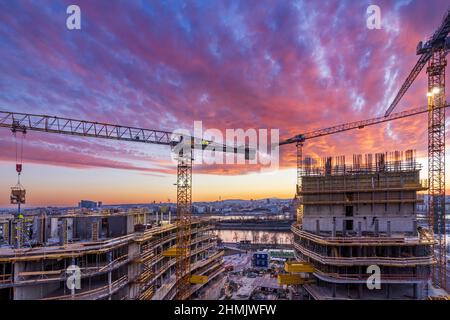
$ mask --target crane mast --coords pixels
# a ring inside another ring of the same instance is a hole
[[[445,206],[445,108],[440,108],[446,104],[445,91],[445,69],[447,65],[446,56],[450,49],[450,39],[448,35],[450,31],[450,10],[448,10],[441,24],[431,37],[425,43],[419,42],[416,49],[416,54],[420,56],[416,64],[402,85],[394,100],[386,111],[385,116],[389,116],[426,64],[426,71],[428,78],[427,94],[428,98],[428,179],[429,183],[428,194],[428,223],[430,230],[433,230],[437,238],[437,246],[434,250],[437,260],[437,264],[432,271],[432,278],[435,285],[447,290],[446,232],[447,234]]]
[[[192,191],[192,163],[193,157],[192,152],[189,151],[184,153],[180,152],[177,159],[178,162],[177,169],[177,225],[176,244],[178,252],[176,256],[176,271],[177,285],[178,287],[176,299],[183,300],[187,298],[190,286],[190,251],[191,233]]]
[[[445,109],[440,107],[446,104],[445,95],[445,68],[447,64],[445,56],[446,54],[444,49],[440,48],[433,52],[432,56],[428,62],[427,72],[428,76],[428,103],[429,107],[428,118],[428,173],[429,177],[428,202],[428,222],[429,228],[433,230],[438,239],[437,247],[435,251],[438,264],[432,271],[433,283],[447,290],[447,280],[446,267],[447,263],[446,254],[446,225],[445,202]]]

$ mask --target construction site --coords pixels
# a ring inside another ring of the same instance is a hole
[[[419,180],[420,167],[416,162],[413,150],[405,151],[405,158],[401,152],[384,154],[366,155],[363,162],[361,155],[355,155],[352,164],[346,166],[344,158],[326,158],[315,165],[305,166],[299,196],[302,197],[303,214],[291,228],[294,235],[294,245],[298,260],[308,262],[314,267],[315,284],[305,284],[304,288],[314,299],[337,299],[341,298],[368,299],[403,299],[407,298],[420,299],[427,297],[427,282],[431,273],[431,268],[435,263],[433,252],[433,236],[419,226],[416,216],[416,204],[423,201],[416,192],[426,190],[426,183]],[[368,267],[374,265],[380,267],[382,286],[380,290],[369,290],[366,284]],[[314,162],[310,159],[304,159],[309,163]]]
[[[251,261],[248,250],[235,250],[240,257],[234,266],[225,265],[224,261],[233,261],[218,244],[215,221],[192,216],[192,177],[194,152],[213,148],[215,152],[242,156],[251,161],[258,152],[247,145],[226,145],[198,137],[157,130],[55,116],[0,110],[0,126],[3,134],[11,134],[16,140],[17,184],[11,188],[10,204],[18,207],[11,216],[0,216],[0,299],[11,300],[101,300],[182,300],[202,297],[221,296],[216,292],[204,296],[205,290],[237,287],[223,299],[237,299],[255,297],[326,300],[343,299],[449,299],[448,266],[449,252],[445,202],[445,111],[448,106],[445,96],[445,80],[446,56],[450,48],[450,11],[446,11],[441,24],[428,40],[417,45],[419,59],[384,116],[337,125],[300,134],[279,142],[279,147],[295,145],[297,172],[295,193],[296,219],[292,227],[294,257],[284,259],[282,268],[264,262],[264,268],[258,264],[250,271],[246,270]],[[169,147],[176,158],[176,215],[167,221],[156,218],[144,209],[87,211],[74,210],[63,215],[25,215],[23,211],[28,191],[21,183],[22,159],[20,140],[34,132],[50,135],[75,136],[81,139],[99,139],[137,144],[156,144]],[[303,148],[312,139],[416,116],[426,114],[428,130],[428,179],[420,179],[422,167],[417,160],[415,145],[404,151],[383,151],[372,154],[355,154],[350,162],[343,156],[305,157]],[[425,65],[428,79],[427,106],[391,113]],[[420,216],[417,208],[424,203],[426,194],[426,212]],[[374,272],[380,277],[372,284],[368,279]],[[255,254],[265,256],[267,252],[259,250]]]
[[[176,243],[177,227],[174,223],[156,221],[144,210],[130,210],[130,212],[104,212],[100,214],[85,212],[75,212],[61,216],[38,216],[19,221],[11,219],[1,221],[0,238],[0,299],[13,300],[48,299],[84,299],[88,300],[107,299],[120,300],[124,299],[153,300],[173,299],[176,294],[176,255],[171,249]],[[187,298],[194,294],[223,271],[222,252],[217,250],[216,238],[211,232],[213,225],[207,221],[191,220],[189,256],[191,277],[189,292],[185,292]],[[80,275],[79,285],[69,289],[66,284],[74,270]]]

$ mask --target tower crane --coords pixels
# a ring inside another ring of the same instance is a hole
[[[279,143],[280,146],[285,145],[296,144],[297,150],[297,190],[301,189],[301,178],[303,167],[303,160],[302,151],[305,141],[308,140],[351,130],[358,129],[362,129],[366,127],[382,123],[413,116],[430,112],[428,106],[426,106],[395,113],[393,113],[387,116],[382,116],[369,119],[346,123],[341,124],[321,129],[314,130],[306,133],[296,135],[290,138],[283,140]],[[444,105],[439,107],[439,109],[449,107],[450,105]]]
[[[427,93],[428,99],[428,179],[429,183],[428,194],[428,222],[430,230],[433,230],[437,237],[438,243],[436,248],[438,265],[433,269],[433,283],[443,289],[447,289],[447,281],[446,236],[445,197],[445,108],[440,108],[446,104],[445,89],[445,69],[447,65],[446,55],[450,50],[450,38],[448,35],[450,31],[450,10],[448,10],[440,26],[428,40],[424,44],[421,40],[416,47],[416,54],[420,56],[417,62],[404,82],[396,96],[387,110],[384,116],[389,116],[423,68],[427,63],[428,87]]]
[[[190,233],[192,206],[192,170],[193,150],[206,150],[238,154],[242,154],[246,160],[252,159],[256,156],[256,151],[246,146],[230,146],[199,138],[165,131],[155,130],[119,125],[45,115],[0,111],[0,127],[7,128],[15,132],[26,133],[32,131],[76,136],[142,143],[165,145],[171,147],[177,159],[177,206],[176,259],[176,299],[187,299],[189,291],[191,278],[190,271]]]
[[[279,145],[286,145],[295,144],[297,148],[297,188],[296,192],[297,206],[297,219],[300,224],[302,223],[303,215],[303,206],[300,194],[302,187],[303,161],[303,156],[302,152],[304,144],[307,140],[356,129],[362,129],[366,127],[382,123],[426,113],[429,113],[429,106],[425,106],[396,113],[392,113],[387,116],[383,116],[360,121],[345,123],[326,128],[311,131],[303,134],[299,134],[280,142]],[[450,106],[447,104],[434,107],[436,112],[444,112],[444,109]]]

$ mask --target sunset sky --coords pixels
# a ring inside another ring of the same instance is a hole
[[[427,39],[439,25],[449,1],[255,1],[117,1],[107,0],[85,1],[0,1],[0,110],[45,114],[171,131],[182,128],[192,130],[194,121],[202,121],[204,129],[279,129],[281,138],[328,126],[382,115],[416,61],[415,49],[418,41]],[[24,142],[22,183],[27,190],[27,206],[54,205],[76,205],[81,198],[110,204],[176,200],[175,166],[167,146],[147,145],[29,132]],[[280,169],[260,174],[260,167],[253,165],[194,165],[193,201],[204,201],[231,198],[293,197],[296,183],[294,145],[281,148]],[[386,124],[309,141],[305,146],[305,154],[320,156],[416,149],[420,162],[426,167],[427,129],[426,114]],[[8,207],[10,187],[16,184],[15,159],[15,141],[10,131],[0,128],[0,207]],[[395,111],[399,111],[426,105],[426,74],[424,69]],[[381,30],[371,30],[366,27],[366,9],[371,3],[381,7]],[[67,30],[66,7],[76,3],[81,9],[81,30]]]

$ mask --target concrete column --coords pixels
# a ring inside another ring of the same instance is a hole
[[[362,299],[363,291],[363,285],[361,284],[356,285],[358,286],[358,299]]]
[[[64,246],[68,244],[68,223],[67,218],[63,218],[61,222],[60,232],[59,239],[60,245]]]
[[[391,237],[391,221],[387,221],[387,236],[390,237]]]
[[[332,285],[332,297],[335,298],[336,296],[336,285],[334,282]]]
[[[71,295],[73,301],[75,297],[75,293],[76,287],[77,286],[73,285],[70,290],[71,290]],[[72,258],[71,260],[71,264],[72,266],[76,266],[75,258]]]
[[[128,278],[130,282],[128,289],[128,299],[137,299],[139,292],[140,287],[139,283],[134,281],[138,277],[141,272],[141,264],[134,261],[128,264]],[[128,255],[131,260],[136,259],[140,254],[140,248],[139,244],[135,243],[131,243],[128,247]]]
[[[18,248],[21,248],[23,244],[24,235],[23,232],[23,221],[22,219],[18,219],[16,223],[15,230],[16,228],[16,243],[15,241],[16,246],[14,247]]]
[[[46,215],[44,214],[38,218],[37,225],[37,240],[39,244],[44,244],[46,241]]]
[[[112,272],[110,269],[108,272],[108,294],[109,292],[108,300],[111,300],[112,286]],[[107,260],[110,268],[112,267],[110,263],[112,262],[112,251],[111,251],[107,253]]]
[[[360,220],[358,223],[358,236],[361,237],[362,235],[362,223]]]
[[[346,231],[345,227],[346,223],[346,220],[342,220],[342,233],[344,237],[346,235]]]
[[[13,267],[12,265],[13,271],[13,279],[14,283],[16,283],[20,281],[19,277],[19,273],[25,270],[23,262],[14,262]],[[24,300],[26,299],[25,290],[23,290],[27,287],[25,287],[18,286],[13,289],[13,300]]]
[[[316,233],[319,234],[320,234],[320,221],[318,218],[316,221]]]
[[[9,221],[3,224],[3,233],[4,241],[8,244],[10,244],[10,221]]]
[[[374,224],[375,224],[374,229],[375,236],[378,236],[379,234],[379,220],[377,219],[375,219]]]
[[[412,229],[413,234],[417,234],[417,226],[418,228],[417,220],[413,220],[413,231]]]
[[[98,241],[99,231],[99,222],[97,221],[93,221],[91,227],[91,240],[94,241]]]
[[[134,232],[134,221],[135,223],[134,215],[129,213],[127,215],[127,234],[135,233]]]
[[[336,219],[337,218],[333,217],[332,226],[332,237],[336,237]]]
[[[419,285],[420,284],[416,283],[414,284],[413,285],[413,295],[414,299],[419,299]]]

